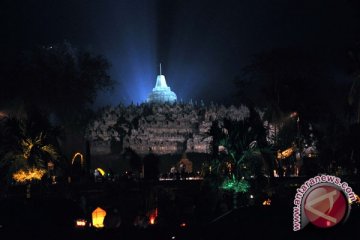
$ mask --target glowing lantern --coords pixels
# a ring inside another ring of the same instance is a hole
[[[99,207],[92,212],[92,223],[94,227],[99,228],[103,228],[104,226],[104,220],[107,212]]]
[[[149,223],[152,225],[156,224],[155,223],[155,216],[150,216]]]
[[[155,210],[150,211],[149,216],[149,223],[152,225],[154,225],[157,217],[158,217],[158,210],[156,207]]]

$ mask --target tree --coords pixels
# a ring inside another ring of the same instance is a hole
[[[114,83],[107,72],[110,66],[106,59],[99,55],[95,55],[89,52],[76,49],[68,41],[63,43],[46,46],[42,46],[16,56],[13,60],[9,60],[0,75],[4,82],[2,88],[7,89],[0,97],[0,106],[7,108],[11,108],[11,102],[17,107],[20,105],[31,106],[36,106],[49,114],[53,114],[54,118],[75,130],[83,129],[87,122],[91,113],[91,107],[97,95],[98,91],[110,89]]]
[[[274,143],[273,147],[280,149],[291,147],[289,142],[297,140],[296,143],[301,149],[300,137],[303,141],[310,124],[321,148],[320,151],[330,149],[334,140],[329,137],[338,138],[327,130],[331,129],[339,133],[332,127],[334,122],[341,121],[344,113],[344,107],[346,103],[346,84],[333,78],[329,74],[334,67],[329,65],[326,60],[320,52],[315,50],[311,51],[305,49],[285,48],[280,49],[276,49],[256,55],[251,63],[244,68],[241,76],[236,79],[236,83],[238,87],[240,100],[244,102],[248,102],[265,110],[264,119],[268,121],[275,129]],[[289,125],[289,116],[291,112],[296,112],[299,120],[298,129],[293,128],[297,125]],[[358,106],[356,102],[360,99],[357,91],[353,90],[352,93],[354,105],[355,110]],[[325,166],[330,164],[329,158],[326,159],[320,155]],[[354,89],[356,89],[356,83],[354,83]],[[325,156],[330,156],[326,152]]]
[[[336,112],[334,99],[337,97],[341,89],[337,86],[335,81],[328,75],[328,68],[321,56],[316,55],[316,51],[308,52],[303,49],[285,48],[276,49],[256,55],[251,63],[244,68],[241,74],[235,81],[239,94],[240,100],[258,107],[266,108],[271,111],[266,115],[271,116],[272,120],[278,120],[282,113],[286,113],[295,111],[299,113],[303,121],[318,121],[332,113]]]
[[[5,172],[9,181],[15,180],[17,182],[23,183],[34,180],[40,180],[48,170],[50,168],[54,165],[57,167],[63,167],[62,158],[58,148],[58,129],[51,126],[45,117],[39,113],[34,111],[29,111],[25,119],[17,119],[9,117],[2,120],[2,130],[0,140],[2,144],[0,148],[0,167],[1,171]]]
[[[144,168],[144,178],[147,180],[158,180],[159,174],[159,157],[152,153],[149,153],[149,154],[145,156],[143,160]]]
[[[268,152],[266,140],[265,131],[259,116],[253,109],[251,109],[249,118],[241,121],[235,121],[224,118],[223,122],[214,121],[210,131],[213,138],[213,148],[215,151],[211,164],[211,171],[208,177],[212,182],[215,187],[225,190],[230,190],[234,192],[234,207],[237,207],[237,198],[239,192],[243,194],[249,191],[250,187],[249,181],[253,178],[255,179],[253,187],[254,191],[258,192],[262,191],[264,187],[266,175],[271,176],[269,168],[274,160]]]
[[[130,148],[126,148],[123,154],[124,159],[129,162],[129,167],[130,165],[131,170],[138,174],[141,170],[142,164],[140,156],[133,150]]]
[[[349,132],[346,137],[347,141],[345,146],[348,150],[349,155],[347,159],[350,159],[350,164],[348,163],[349,166],[354,165],[358,169],[355,171],[359,171],[360,167],[360,154],[358,148],[360,140],[358,135],[360,132],[360,44],[358,43],[353,49],[349,51],[349,55],[352,62],[352,69],[351,71],[353,76],[353,80],[348,94],[348,103],[350,112],[350,116],[352,120],[349,127]]]

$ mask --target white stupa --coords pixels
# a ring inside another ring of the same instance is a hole
[[[161,68],[161,63],[160,65],[160,73],[157,77],[156,84],[149,96],[147,100],[147,102],[152,103],[164,103],[166,102],[173,103],[177,101],[177,97],[175,93],[171,90],[171,88],[167,86],[166,80],[164,75],[162,75]]]

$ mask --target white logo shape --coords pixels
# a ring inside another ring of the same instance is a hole
[[[337,191],[335,190],[331,192],[323,195],[312,200],[308,202],[306,202],[305,209],[316,215],[334,223],[338,222],[337,221],[337,219],[328,215],[327,215],[320,211],[312,207],[313,206],[318,203],[326,199],[329,199],[330,204],[330,208],[328,212],[329,212],[332,210],[334,202],[334,197],[337,193]]]

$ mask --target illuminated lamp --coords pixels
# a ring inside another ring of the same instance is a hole
[[[150,224],[153,225],[155,224],[155,219],[157,218],[153,215],[151,215],[149,221]]]
[[[156,207],[155,210],[150,211],[150,214],[148,215],[149,217],[149,222],[152,226],[153,225],[157,222],[155,222],[157,217],[158,217],[158,210]]]
[[[105,175],[105,171],[103,169],[99,168],[95,169],[100,172],[99,173],[103,176]]]
[[[280,159],[284,159],[291,156],[294,151],[293,147],[291,147],[281,152],[278,152],[277,154],[277,158]]]
[[[188,225],[184,222],[180,224],[180,227],[184,228]]]
[[[103,228],[104,226],[104,220],[106,215],[106,211],[99,207],[92,212],[92,225],[96,228]]]
[[[87,222],[85,221],[87,220],[81,219],[77,219],[75,224],[77,228],[84,228],[85,227]]]
[[[84,164],[84,158],[82,154],[78,152],[76,153],[75,153],[72,159],[72,166],[74,163],[76,158],[79,157],[80,157],[81,168],[83,168]]]
[[[270,206],[271,204],[271,199],[269,199],[265,200],[262,204],[264,206]]]

